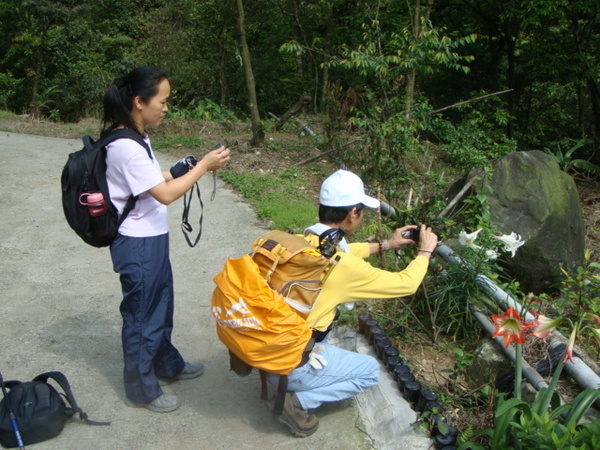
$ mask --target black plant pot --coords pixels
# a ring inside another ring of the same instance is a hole
[[[399,357],[399,350],[396,348],[390,345],[383,350],[382,363],[386,365],[387,365],[387,361],[392,357]]]
[[[404,372],[406,373],[400,373],[397,377],[397,382],[399,391],[404,395],[404,388],[406,383],[408,382],[415,381],[415,378],[413,374],[409,372]]]
[[[404,396],[407,401],[414,405],[417,403],[420,396],[421,390],[421,384],[416,381],[410,381],[404,384]]]
[[[428,401],[425,405],[423,411],[424,412],[434,412],[439,413],[443,412],[443,407],[439,402],[435,401]]]
[[[435,436],[434,441],[434,445],[435,449],[441,449],[444,447],[454,444],[456,440],[456,436],[452,435],[448,433],[449,434]]]
[[[386,367],[388,371],[388,372],[393,373],[394,367],[397,365],[403,364],[403,358],[399,356],[390,356],[386,361]]]
[[[455,441],[457,439],[459,434],[459,430],[455,427],[449,425],[448,428],[448,433],[446,434],[449,434],[455,437]]]
[[[364,334],[367,339],[371,328],[379,325],[379,322],[375,319],[371,319],[373,318],[365,320],[364,325]]]
[[[373,346],[375,340],[377,336],[386,336],[385,332],[382,328],[378,326],[375,326],[370,328],[368,336],[368,344],[372,346]]]
[[[407,365],[403,364],[399,364],[394,367],[392,374],[393,379],[397,381],[400,374],[406,373],[410,373],[410,369]]]
[[[426,403],[436,401],[438,400],[438,395],[434,392],[430,390],[422,390],[419,399],[417,403],[417,410],[421,412],[425,410]]]
[[[367,320],[371,319],[372,318],[370,314],[366,312],[364,312],[359,314],[358,319],[358,329],[359,333],[364,334],[365,334]]]
[[[377,336],[375,339],[374,344],[373,346],[375,351],[378,358],[379,359],[383,361],[383,353],[386,348],[391,346],[391,340],[385,336],[386,337],[381,336]]]

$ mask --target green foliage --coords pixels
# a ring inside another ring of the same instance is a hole
[[[584,146],[589,144],[588,139],[581,139],[573,144],[567,143],[570,148],[563,150],[560,142],[551,143],[554,150],[550,148],[545,148],[544,151],[552,156],[559,165],[562,170],[566,172],[571,172],[575,169],[579,169],[588,172],[593,175],[600,176],[600,166],[594,164],[586,160],[573,158],[573,153],[580,149]]]
[[[449,378],[455,381],[464,374],[465,370],[470,366],[473,361],[473,354],[466,352],[460,348],[454,348],[454,355],[456,360],[454,366],[453,370],[447,369],[441,371],[449,374]]]
[[[428,299],[431,303],[431,318],[435,339],[443,332],[459,339],[472,340],[479,334],[479,325],[471,312],[474,308],[478,310],[487,309],[486,297],[483,290],[478,282],[478,275],[490,271],[489,264],[483,252],[465,247],[460,255],[468,261],[455,264],[448,264],[442,273],[436,276],[434,286],[429,293]]]
[[[465,228],[473,231],[481,228],[488,229],[492,227],[493,223],[491,213],[491,207],[489,201],[489,196],[493,194],[493,189],[488,181],[492,174],[491,169],[485,168],[480,175],[472,177],[472,182],[480,184],[479,188],[470,196],[462,201],[469,207],[456,214]],[[492,244],[489,240],[490,234],[486,231],[483,238],[488,237],[488,244]]]
[[[365,144],[347,158],[349,166],[354,159],[369,168],[371,177],[388,180],[391,187],[412,180],[413,174],[402,159],[417,158],[427,150],[420,144],[424,138],[441,145],[450,163],[464,169],[483,166],[493,159],[515,149],[551,149],[566,156],[568,144],[590,136],[592,141],[571,155],[570,169],[597,175],[600,162],[598,148],[598,82],[600,46],[597,30],[597,3],[592,0],[500,3],[484,0],[475,9],[465,2],[433,2],[419,9],[413,2],[321,0],[308,2],[256,0],[245,4],[247,31],[262,117],[285,111],[306,93],[311,99],[304,112],[328,111],[336,130],[355,133]],[[56,120],[73,121],[99,114],[102,95],[113,79],[139,65],[154,64],[168,69],[177,96],[173,103],[179,116],[211,117],[215,120],[235,120],[247,107],[247,96],[237,41],[235,3],[213,0],[165,2],[150,0],[112,0],[69,2],[54,0],[3,1],[1,8],[0,35],[0,105],[18,113],[39,109]],[[491,93],[509,88],[513,91],[502,96],[451,109],[434,118],[429,113],[434,109],[470,99],[474,93]],[[328,132],[326,146],[341,148],[346,143]],[[53,87],[60,95],[39,99]]]
[[[475,42],[475,35],[454,39],[447,36],[445,28],[437,28],[428,20],[421,18],[420,33],[415,37],[412,25],[408,25],[399,32],[392,32],[387,36],[381,36],[378,21],[363,25],[364,32],[363,36],[364,42],[353,49],[347,46],[342,46],[341,57],[333,60],[331,65],[357,71],[363,78],[374,74],[380,76],[384,85],[391,86],[395,77],[414,69],[427,74],[433,73],[441,67],[445,67],[467,73],[470,69],[464,64],[473,60],[473,56],[462,56],[455,51],[464,45]]]
[[[15,117],[16,115],[10,111],[0,110],[0,119],[10,119]]]
[[[600,264],[595,262],[591,261],[591,253],[587,250],[584,256],[584,265],[577,268],[574,273],[569,273],[563,270],[565,278],[560,284],[560,291],[558,297],[554,298],[553,303],[559,308],[561,315],[565,315],[571,317],[576,317],[588,312],[600,316]]]
[[[496,260],[500,252],[499,246],[500,242],[494,237],[498,234],[492,221],[488,196],[492,193],[486,180],[490,175],[489,171],[483,171],[481,175],[472,180],[479,185],[478,190],[464,201],[470,207],[455,214],[452,218],[441,219],[437,217],[440,206],[439,196],[433,195],[430,201],[425,201],[417,208],[407,209],[395,208],[396,214],[391,217],[383,233],[390,233],[393,229],[406,224],[426,223],[432,226],[436,233],[450,245],[454,252],[455,262],[445,264],[442,271],[430,271],[429,283],[423,285],[418,292],[419,302],[415,302],[410,306],[414,311],[413,316],[421,318],[417,322],[434,342],[443,334],[468,341],[473,340],[480,333],[480,327],[472,313],[473,309],[487,312],[497,310],[482,285],[481,276],[485,276],[496,282],[503,272]],[[376,231],[371,224],[368,232],[373,235]],[[475,235],[471,241],[465,237],[469,234]],[[505,287],[509,291],[514,287],[510,285]]]
[[[507,137],[503,128],[507,124],[509,117],[498,98],[491,98],[474,104],[463,105],[457,108],[460,112],[460,118],[453,121],[446,120],[439,117],[434,118],[431,122],[432,131],[440,141],[439,145],[444,150],[443,157],[450,163],[468,171],[474,168],[488,167],[496,159],[518,149],[515,142]]]
[[[384,190],[394,190],[397,184],[409,181],[414,175],[405,164],[406,155],[425,153],[420,136],[428,127],[424,117],[431,108],[423,97],[415,97],[412,90],[402,92],[398,80],[416,73],[430,74],[443,68],[468,72],[468,67],[464,65],[473,58],[457,54],[457,49],[474,40],[474,36],[454,40],[447,36],[444,29],[437,28],[429,21],[423,19],[419,33],[415,35],[412,26],[407,25],[399,32],[384,32],[378,20],[371,21],[363,25],[363,42],[354,47],[342,46],[339,57],[334,58],[330,65],[358,75],[363,80],[370,82],[362,94],[362,103],[354,107],[349,122],[359,129],[363,130],[368,140],[359,150],[345,155],[346,161],[353,165],[365,168],[362,175],[371,180],[379,180]]]
[[[235,114],[231,111],[225,108],[208,98],[201,100],[192,100],[184,109],[183,107],[171,106],[168,112],[168,117],[175,119],[196,120],[204,121],[227,122],[237,122],[238,120]],[[176,96],[176,91],[173,96]]]
[[[546,392],[547,388],[542,388],[531,405],[519,399],[513,398],[500,402],[496,411],[494,429],[487,432],[492,438],[492,450],[502,450],[507,448],[526,449],[532,448],[563,449],[595,449],[600,441],[600,421],[595,421],[591,423],[581,424],[580,421],[596,399],[600,398],[600,390],[589,388],[583,391],[569,404],[560,405],[556,392],[551,410],[542,409],[541,400]]]
[[[600,264],[592,261],[590,251],[586,251],[584,255],[584,264],[576,269],[572,274],[563,270],[564,279],[556,285],[557,291],[554,295],[544,294],[540,296],[550,315],[567,318],[569,324],[578,322],[584,318],[588,325],[583,331],[590,327],[598,329],[598,324],[594,322],[595,317],[600,317]],[[592,333],[580,333],[579,340],[579,345],[589,353],[592,358],[600,356],[600,349]],[[563,327],[562,332],[568,331],[568,328]]]
[[[0,107],[5,109],[9,106],[10,101],[15,94],[19,85],[21,82],[21,80],[17,79],[10,73],[0,73]]]

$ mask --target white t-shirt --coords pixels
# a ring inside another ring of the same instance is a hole
[[[119,233],[126,236],[137,237],[146,237],[162,235],[168,232],[167,207],[153,198],[147,191],[165,181],[159,164],[151,149],[152,161],[148,156],[146,149],[136,142],[130,139],[123,138],[114,141],[107,146],[107,176],[108,186],[112,202],[121,214],[130,195],[140,195],[133,209],[119,228]],[[150,147],[149,139],[146,135],[144,139]]]

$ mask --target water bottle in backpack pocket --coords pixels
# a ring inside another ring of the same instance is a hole
[[[108,214],[109,210],[108,206],[101,192],[93,192],[89,193],[85,192],[79,196],[79,203],[84,206],[86,206],[90,217],[90,226],[92,234],[98,238],[109,238],[114,234],[114,230],[119,228],[118,227],[117,221],[114,215]]]

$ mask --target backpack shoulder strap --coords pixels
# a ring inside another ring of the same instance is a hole
[[[110,425],[110,422],[97,422],[89,420],[86,413],[78,406],[75,399],[66,376],[62,373],[57,371],[43,373],[35,377],[32,381],[37,381],[46,382],[50,378],[57,382],[64,392],[69,403],[74,411],[79,414],[80,419],[86,423],[92,425]]]
[[[100,138],[95,144],[100,147],[104,147],[110,143],[118,139],[125,138],[133,140],[144,147],[150,159],[153,160],[153,158],[149,147],[140,134],[128,128],[119,128],[114,130],[113,130]],[[122,213],[119,218],[117,225],[117,229],[122,224],[134,207],[138,197],[131,195],[127,201]],[[86,147],[89,145],[94,145],[89,136],[84,136],[83,140]]]
[[[153,160],[150,149],[148,145],[144,140],[141,135],[134,131],[130,129],[126,128],[118,128],[106,134],[99,139],[96,143],[99,147],[104,147],[115,140],[125,138],[133,140],[145,148],[150,159]],[[87,136],[83,139],[86,144],[85,140]]]
[[[4,387],[9,390],[21,384],[22,384],[22,382],[17,380],[10,380],[2,382],[4,383]]]

